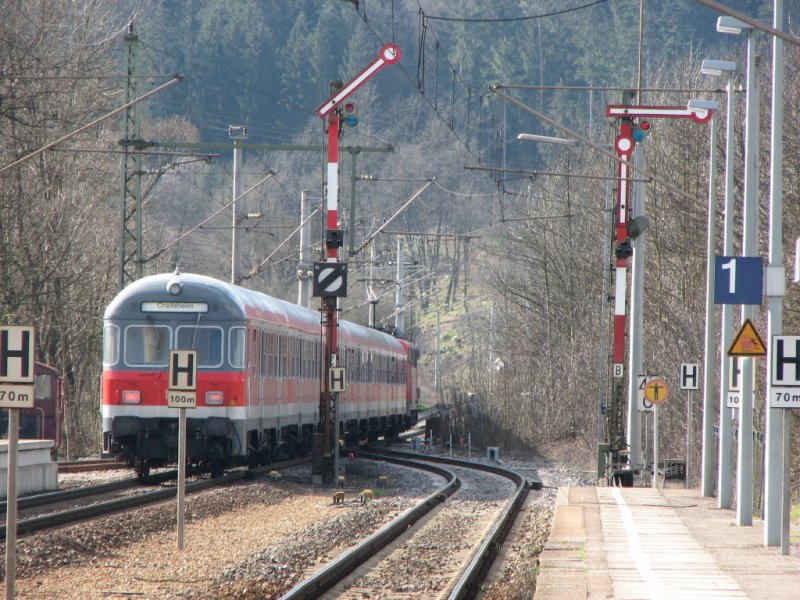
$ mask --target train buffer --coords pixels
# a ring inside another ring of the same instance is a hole
[[[763,522],[756,520],[752,526],[737,526],[735,510],[717,508],[716,499],[700,497],[698,490],[679,487],[651,488],[588,487],[559,489],[550,537],[541,555],[535,600],[596,599],[614,598],[620,600],[637,598],[666,599],[702,598],[749,598],[755,600],[788,600],[797,596],[800,585],[800,561],[796,555],[782,556],[779,547],[764,547]]]

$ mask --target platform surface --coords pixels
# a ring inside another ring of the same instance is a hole
[[[764,547],[763,522],[755,520],[753,526],[737,526],[735,511],[716,508],[716,499],[700,497],[698,491],[679,488],[598,488],[560,488],[550,537],[541,555],[535,600],[610,599],[620,600],[701,599],[741,598],[779,600],[800,599],[800,556],[782,556],[779,547]]]

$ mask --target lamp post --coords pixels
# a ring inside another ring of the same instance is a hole
[[[714,264],[716,233],[717,175],[717,154],[716,150],[717,120],[712,115],[710,133],[709,179],[707,242],[705,332],[704,355],[704,381],[701,472],[701,491],[703,496],[711,496],[713,492],[713,458],[714,432],[713,428],[714,404],[714,365],[715,351],[714,344],[716,335],[713,297],[714,285]],[[691,100],[687,107],[709,110],[715,115],[720,106],[717,102],[700,100]],[[687,417],[687,482],[689,478],[691,455],[691,416]],[[687,406],[687,415],[691,415],[691,406]]]
[[[247,139],[247,126],[229,126],[228,131],[229,136],[233,141],[234,146],[233,151],[233,164],[232,191],[233,201],[231,206],[232,216],[231,259],[231,283],[238,285],[242,282],[240,265],[241,247],[241,239],[238,233],[238,227],[241,219],[237,205],[238,191],[238,181],[241,162],[241,143]]]
[[[730,368],[730,360],[725,353],[732,342],[732,316],[731,305],[723,304],[721,310],[720,360],[719,429],[719,461],[717,477],[717,499],[719,508],[730,508],[732,503],[731,484],[732,471],[731,466],[732,411],[727,403]],[[728,256],[733,254],[734,142],[735,103],[734,80],[737,68],[736,63],[731,61],[707,60],[702,62],[701,73],[719,76],[727,73],[726,106],[725,186],[723,240],[723,255]],[[713,427],[709,435],[706,427],[704,412],[704,427],[702,469],[702,496],[713,496],[713,482],[712,477],[713,451],[711,445],[713,441]],[[705,396],[710,394],[709,384],[713,386],[713,378],[706,369],[705,382]],[[708,408],[704,397],[704,411]]]
[[[718,17],[717,32],[738,34],[746,30],[748,35],[746,99],[746,119],[742,256],[758,256],[757,237],[758,206],[757,201],[758,180],[757,159],[759,125],[758,120],[758,94],[756,74],[756,56],[755,31],[750,25],[731,17]],[[743,357],[741,361],[741,393],[738,438],[737,463],[737,525],[752,525],[753,491],[753,357]],[[743,304],[741,311],[742,323],[747,319],[752,320],[755,312],[752,305]]]
[[[785,271],[782,249],[783,236],[782,225],[782,182],[783,80],[783,40],[778,37],[773,37],[771,150],[769,212],[769,263],[767,268],[768,340],[782,333],[782,303],[785,292]],[[772,407],[773,390],[771,374],[776,356],[771,351],[767,358],[766,418],[764,542],[767,546],[780,544],[782,555],[789,555],[790,535],[790,475],[791,419],[786,417],[785,409]],[[773,25],[776,30],[783,29],[783,0],[774,0]]]

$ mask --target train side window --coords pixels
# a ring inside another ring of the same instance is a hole
[[[277,339],[276,334],[270,332],[269,337],[269,376],[273,379],[277,377]]]
[[[171,346],[171,331],[169,327],[149,325],[129,325],[125,331],[125,364],[129,366],[168,366],[169,350]]]
[[[284,336],[279,334],[277,337],[278,347],[278,358],[279,360],[277,377],[284,377],[287,372],[287,358],[288,350],[286,340]]]
[[[229,331],[228,361],[232,368],[243,368],[245,363],[245,352],[246,332],[244,327],[232,327]]]
[[[176,331],[177,339],[177,349],[196,349],[198,356],[198,367],[213,368],[222,366],[223,358],[223,333],[221,327],[211,326],[192,326],[179,326]]]
[[[53,388],[52,379],[52,375],[44,373],[46,374],[36,374],[34,380],[34,396],[36,400],[51,400]]]
[[[261,340],[260,363],[260,376],[263,380],[268,374],[268,362],[269,358],[268,353],[268,345],[269,341],[268,332],[263,330],[260,332]]]
[[[290,371],[290,375],[292,379],[296,379],[298,375],[297,362],[299,356],[298,345],[298,340],[295,338],[290,338],[291,357]]]
[[[104,326],[103,345],[103,364],[106,366],[113,366],[117,364],[119,360],[119,343],[120,331],[118,326],[109,324]]]

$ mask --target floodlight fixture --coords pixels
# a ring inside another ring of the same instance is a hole
[[[717,22],[717,31],[723,33],[739,34],[744,30],[753,30],[752,26],[736,18],[728,16],[719,16]]]
[[[709,110],[714,111],[718,110],[720,106],[718,102],[714,101],[695,99],[693,99],[688,102],[687,107],[688,109],[699,110]]]
[[[542,135],[525,133],[520,133],[517,137],[518,140],[532,141],[562,145],[569,145],[573,146],[581,143],[580,141],[572,139],[568,139]]]
[[[732,61],[716,60],[703,60],[700,71],[703,74],[719,76],[726,72],[731,73],[735,72],[738,69],[736,63]]]

